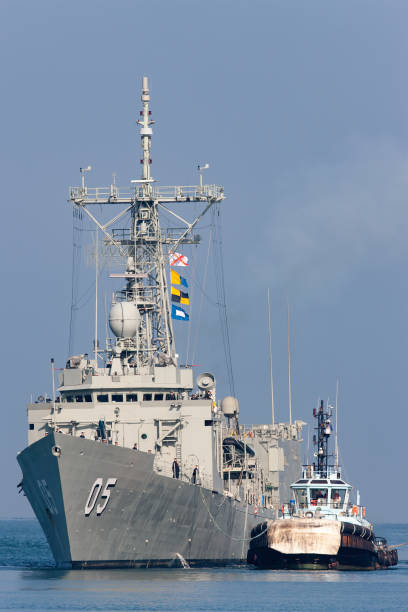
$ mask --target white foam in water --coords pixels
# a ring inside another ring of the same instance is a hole
[[[188,563],[180,553],[176,553],[176,557],[180,560],[181,563],[183,568],[186,569],[190,569],[190,567]]]

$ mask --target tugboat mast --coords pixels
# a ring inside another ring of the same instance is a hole
[[[329,457],[334,456],[329,453],[328,446],[329,438],[332,432],[331,417],[332,415],[330,410],[324,410],[324,402],[322,400],[318,409],[313,409],[313,415],[317,420],[317,427],[314,427],[318,434],[313,436],[313,441],[317,449],[317,471],[321,478],[329,478],[329,467],[335,467],[329,464]]]

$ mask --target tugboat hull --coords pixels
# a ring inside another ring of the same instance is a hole
[[[373,533],[367,530],[358,534],[348,533],[340,533],[342,529],[349,531],[348,525],[339,521],[332,521],[321,519],[307,519],[295,518],[259,524],[252,532],[253,539],[247,557],[248,563],[265,569],[312,570],[372,570],[385,568],[397,564],[398,560],[397,552],[386,547],[379,548],[375,543]]]
[[[374,552],[345,548],[341,547],[337,555],[311,554],[285,554],[270,548],[250,549],[248,555],[248,563],[253,564],[260,568],[269,569],[306,570],[372,570],[381,568]]]

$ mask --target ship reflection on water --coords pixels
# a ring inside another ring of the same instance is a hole
[[[358,612],[406,609],[406,594],[408,586],[408,561],[402,561],[397,567],[385,572],[272,571],[246,567],[232,567],[217,569],[172,569],[60,570],[47,569],[23,570],[12,569],[0,572],[0,596],[2,603],[0,609],[61,610],[129,610],[158,611],[181,610],[189,612],[208,610],[243,612],[253,609],[260,611],[278,610],[282,612],[328,612],[338,612],[348,609]]]
[[[300,573],[296,571],[269,571],[239,566],[215,569],[155,569],[117,569],[95,570],[55,570],[49,569],[29,571],[22,571],[20,575],[21,580],[31,582],[55,582],[53,588],[57,590],[66,590],[131,591],[148,590],[162,588],[172,583],[184,582],[188,583],[275,582],[340,582],[342,578],[340,572],[322,571],[304,571]],[[352,573],[347,574],[349,582]]]

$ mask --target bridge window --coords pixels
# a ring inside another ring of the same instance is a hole
[[[72,396],[66,396],[66,401],[69,403],[73,403],[74,401],[74,397]]]
[[[81,395],[76,395],[75,397],[75,401],[78,402],[83,402],[83,396]]]
[[[126,401],[129,402],[137,402],[138,400],[138,395],[136,393],[126,394]]]
[[[163,393],[156,393],[154,397],[155,400],[158,401],[162,401],[163,399]]]
[[[84,397],[84,401],[90,403],[88,402],[92,402],[92,395],[90,394],[85,394]]]
[[[308,503],[307,498],[307,489],[305,488],[294,489],[295,498],[296,500],[296,504],[298,508],[303,508],[307,507]]]
[[[123,394],[112,394],[112,402],[123,402]]]
[[[152,395],[151,393],[147,393],[143,395],[143,401],[151,401],[152,399]]]
[[[97,396],[97,401],[100,402],[107,403],[109,401],[109,397],[108,394],[101,394]]]
[[[333,508],[340,508],[343,506],[345,494],[346,490],[338,488],[339,489],[332,489],[331,492],[331,501]]]
[[[311,505],[326,505],[328,500],[328,492],[327,488],[320,488],[316,489],[311,489],[310,496]]]

